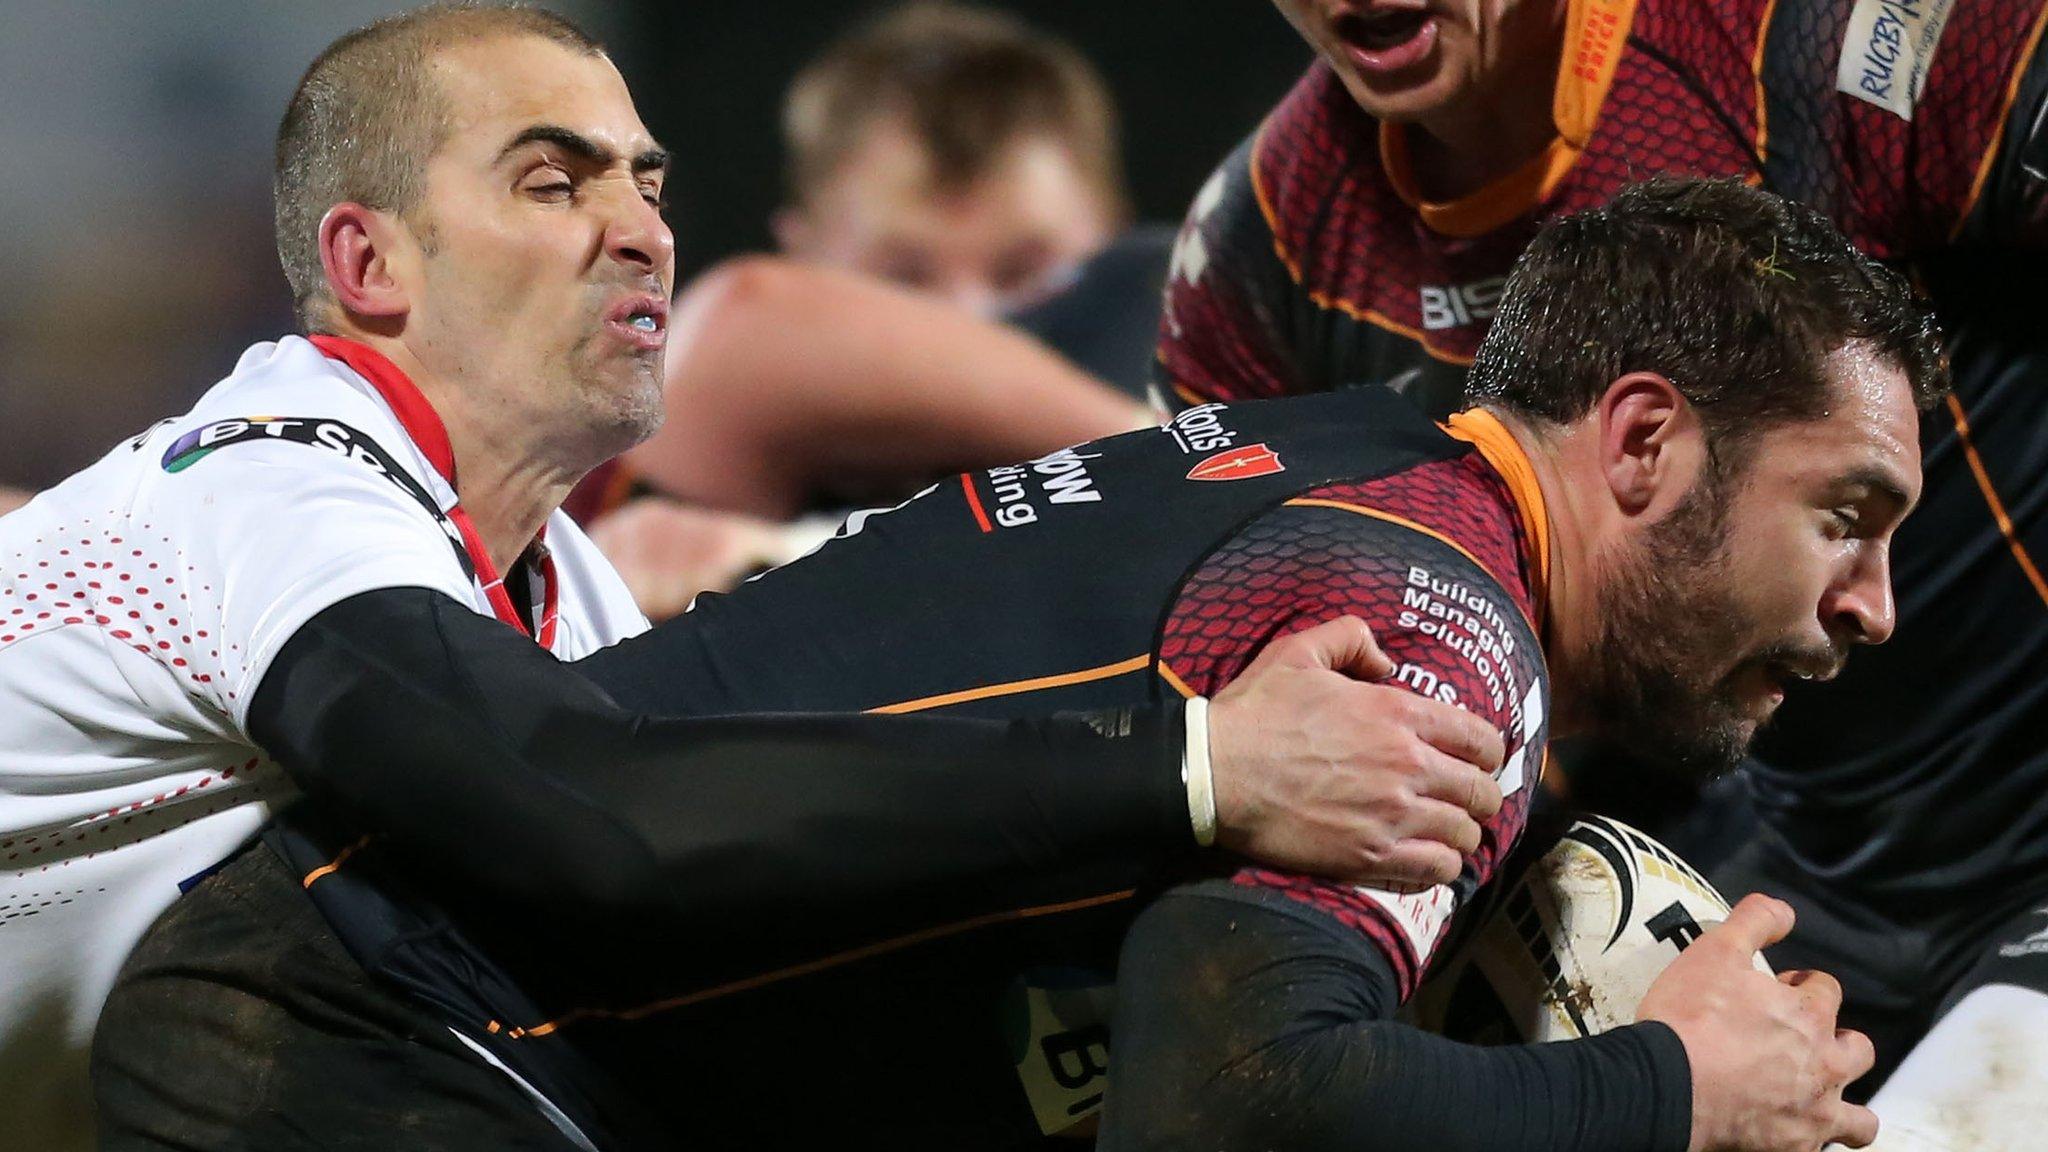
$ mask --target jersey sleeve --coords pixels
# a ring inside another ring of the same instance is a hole
[[[1271,397],[1303,391],[1291,342],[1293,282],[1276,249],[1274,234],[1258,199],[1252,172],[1258,136],[1245,141],[1201,187],[1175,243],[1164,291],[1159,348],[1154,366],[1153,399],[1168,415],[1202,403]]]
[[[247,739],[247,705],[278,650],[308,619],[341,600],[382,587],[422,587],[472,605],[472,584],[459,544],[428,509],[429,497],[375,438],[340,419],[261,417],[215,420],[182,430],[174,426],[138,448],[159,457],[137,497],[131,521],[118,536],[110,533],[115,564],[129,567],[102,577],[134,588],[126,597],[107,596],[108,612],[126,611],[129,621],[112,620],[108,635],[151,656],[175,676],[186,693],[226,720],[236,738]]]
[[[1153,903],[1129,929],[1119,964],[1113,1077],[1096,1146],[1106,1152],[1161,1149],[1371,1149],[1375,1152],[1437,1152],[1450,1148],[1511,1152],[1682,1152],[1691,1136],[1690,1065],[1679,1037],[1660,1022],[1637,1023],[1566,1043],[1484,1046],[1457,1043],[1397,1020],[1394,981],[1381,956],[1326,919],[1288,908],[1247,906],[1216,882],[1180,889]]]
[[[1367,505],[1312,497],[1295,499],[1254,521],[1210,555],[1188,584],[1163,631],[1161,660],[1193,690],[1210,693],[1236,675],[1271,638],[1347,614],[1363,618],[1397,668],[1395,682],[1426,696],[1463,707],[1495,725],[1503,735],[1508,756],[1499,777],[1505,805],[1482,829],[1482,842],[1454,882],[1410,895],[1250,867],[1237,871],[1226,890],[1240,900],[1306,910],[1363,937],[1386,958],[1402,999],[1411,994],[1457,911],[1496,871],[1521,830],[1542,761],[1547,693],[1538,639],[1514,597],[1477,559],[1442,534]]]

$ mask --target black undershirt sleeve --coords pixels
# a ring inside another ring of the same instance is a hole
[[[1113,1064],[1099,1148],[1111,1152],[1139,1149],[1340,1149],[1346,1152],[1683,1152],[1690,1140],[1690,1066],[1677,1035],[1661,1024],[1638,1024],[1579,1041],[1485,1048],[1457,1043],[1398,1022],[1393,970],[1366,939],[1312,908],[1289,905],[1284,896],[1207,881],[1166,894],[1139,918],[1126,939],[1119,971]]]
[[[508,628],[432,590],[401,588],[358,594],[321,611],[285,644],[251,700],[248,731],[323,811],[423,862],[443,892],[452,888],[586,923],[609,916],[723,937],[733,924],[772,920],[785,943],[806,945],[867,938],[893,920],[960,916],[1032,902],[1125,866],[1186,866],[1195,849],[1180,776],[1184,729],[1180,706],[1006,723],[938,717],[783,715],[668,720],[627,712],[587,679]]]

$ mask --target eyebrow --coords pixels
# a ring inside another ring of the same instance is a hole
[[[618,154],[611,149],[569,128],[551,124],[537,124],[524,129],[503,148],[494,162],[500,162],[521,148],[534,143],[551,144],[594,166],[607,167],[619,160]],[[671,157],[666,149],[656,145],[637,153],[630,161],[630,169],[635,175],[651,171],[666,171]]]
[[[1855,468],[1840,478],[1838,482],[1845,486],[1861,486],[1869,489],[1881,497],[1886,499],[1902,512],[1911,510],[1915,501],[1889,470],[1876,466],[1867,465]]]

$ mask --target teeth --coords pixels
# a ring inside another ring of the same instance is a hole
[[[631,326],[643,331],[650,332],[656,331],[658,326],[655,318],[650,315],[636,315],[630,322]]]

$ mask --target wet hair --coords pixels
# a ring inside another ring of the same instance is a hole
[[[1587,414],[1615,379],[1634,371],[1662,374],[1696,407],[1718,462],[1737,460],[1756,434],[1778,425],[1821,417],[1831,400],[1824,360],[1846,344],[1863,344],[1903,369],[1923,412],[1948,392],[1949,376],[1934,318],[1903,277],[1856,249],[1825,217],[1807,207],[1737,181],[1660,179],[1628,187],[1605,206],[1548,222],[1516,264],[1467,380],[1472,401],[1538,422],[1563,425]]]
[[[278,130],[273,185],[277,249],[302,327],[318,330],[329,301],[319,249],[319,223],[333,205],[349,201],[400,215],[412,211],[423,197],[427,162],[447,137],[450,110],[430,71],[433,58],[448,47],[505,37],[535,36],[588,55],[603,55],[603,47],[568,20],[539,9],[503,4],[439,3],[383,19],[339,37],[313,61],[292,96]]]
[[[985,174],[1016,139],[1031,135],[1047,136],[1067,147],[1079,169],[1120,215],[1124,204],[1113,103],[1099,74],[1074,47],[1007,14],[963,5],[923,2],[900,7],[842,37],[800,71],[786,94],[783,117],[789,196],[801,204],[817,191],[862,143],[868,130],[884,117],[898,116],[929,155],[937,185],[950,192],[964,188]]]

